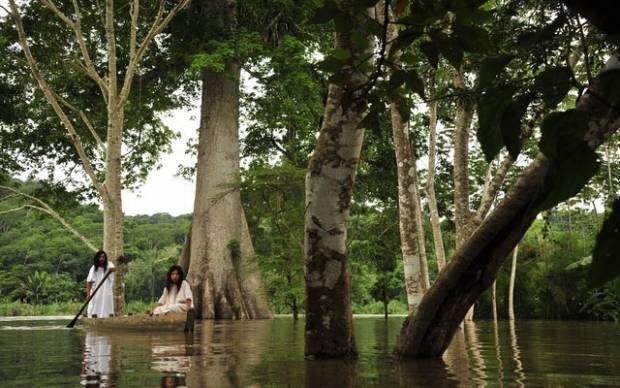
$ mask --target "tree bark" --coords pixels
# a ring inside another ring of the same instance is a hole
[[[199,318],[216,319],[271,318],[263,292],[259,272],[251,271],[256,267],[249,260],[254,254],[247,227],[236,182],[239,172],[240,151],[239,144],[239,88],[240,66],[236,63],[228,63],[224,72],[216,72],[206,68],[202,70],[203,90],[196,176],[196,192],[189,248],[190,253],[188,279],[194,292],[196,313]]]
[[[457,251],[454,257],[438,277],[423,299],[416,315],[408,318],[402,329],[397,348],[397,353],[402,356],[421,357],[438,357],[444,352],[463,318],[480,294],[491,286],[497,275],[498,270],[510,251],[517,245],[539,212],[533,205],[539,194],[544,193],[544,182],[551,162],[543,155],[539,154],[508,192],[505,198],[482,223],[468,240]],[[620,126],[620,113],[599,97],[602,93],[600,78],[596,78],[578,102],[576,109],[587,112],[591,118],[587,125],[589,129],[584,138],[590,148],[595,149],[609,137]],[[609,60],[603,71],[620,68],[619,52],[615,52]]]
[[[426,186],[426,190],[430,216],[430,220],[436,256],[439,272],[446,266],[446,260],[440,221],[437,203],[434,183],[435,173],[437,134],[437,100],[429,102],[429,139],[428,172]]]
[[[349,33],[336,32],[335,47],[351,52],[351,58],[340,71],[344,79],[344,87],[331,83],[328,88],[328,96],[321,128],[317,143],[310,159],[306,180],[305,240],[304,238],[306,299],[305,342],[305,355],[309,357],[334,357],[353,356],[357,354],[353,330],[350,297],[350,278],[346,251],[347,223],[350,211],[350,203],[364,132],[358,125],[365,114],[367,107],[367,94],[362,90],[368,76],[353,67],[353,61],[366,56],[366,52],[359,50],[358,45],[352,44],[352,32],[358,30],[366,40],[370,35],[356,24],[360,15],[355,15],[351,1],[337,1],[337,7],[351,18],[354,26]]]
[[[107,150],[106,157],[106,177],[104,185],[109,197],[103,204],[103,227],[104,231],[103,242],[103,248],[116,267],[114,275],[114,305],[115,315],[121,315],[124,310],[124,274],[122,258],[124,251],[123,217],[121,192],[122,188],[121,179],[121,149],[122,143],[123,109],[113,109],[117,102],[115,98],[110,98],[108,112]]]
[[[469,151],[469,134],[474,111],[474,103],[465,96],[459,100],[454,133],[454,155],[453,159],[454,171],[454,201],[455,209],[454,213],[456,232],[456,249],[459,249],[471,234],[472,231],[470,225],[472,216],[470,208],[469,197],[469,175],[468,171]],[[453,82],[456,88],[461,90],[465,89],[464,72],[462,69],[458,69],[455,74]]]
[[[454,202],[455,206],[454,215],[454,219],[456,231],[456,249],[458,250],[469,237],[473,231],[472,222],[472,213],[470,209],[469,196],[469,175],[468,171],[469,151],[469,134],[475,106],[466,95],[459,100],[454,133],[454,155],[453,159],[454,173]],[[456,70],[453,80],[454,86],[458,89],[463,90],[466,88],[463,68]],[[473,320],[474,310],[473,305],[466,315],[464,320],[469,321]]]
[[[429,287],[424,241],[419,196],[415,157],[409,140],[408,127],[404,122],[398,108],[398,103],[394,98],[390,105],[391,121],[397,171],[398,185],[399,228],[405,280],[405,287],[409,312],[414,312],[419,304],[425,291]],[[394,24],[388,24],[387,29],[387,36],[388,42],[395,41],[398,35]],[[381,3],[377,7],[377,15],[381,24],[385,24],[385,4]],[[390,53],[393,61],[396,65],[400,62],[400,52]],[[389,53],[392,45],[387,44],[387,52]]]
[[[516,245],[513,251],[509,286],[508,303],[508,316],[509,320],[515,320],[514,307],[514,290],[516,275],[516,271],[518,252],[518,245]]]

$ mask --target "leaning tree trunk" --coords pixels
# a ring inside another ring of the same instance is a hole
[[[346,240],[351,198],[364,132],[358,126],[367,109],[367,95],[362,89],[368,78],[353,66],[353,61],[365,57],[367,53],[358,49],[359,45],[352,44],[352,33],[359,29],[357,22],[359,15],[355,15],[351,2],[338,0],[337,4],[341,11],[350,17],[354,26],[349,33],[337,32],[334,47],[350,51],[351,57],[340,71],[344,81],[345,88],[333,83],[329,85],[323,120],[318,140],[310,160],[305,184],[306,190],[305,234],[304,238],[306,299],[305,342],[305,355],[312,357],[330,357],[353,356],[357,353],[354,337],[350,299],[350,275],[347,261]],[[367,31],[358,31],[366,39],[370,39]]]
[[[446,266],[446,260],[437,202],[434,182],[435,176],[435,172],[437,136],[437,101],[431,101],[429,104],[429,114],[430,118],[429,129],[429,144],[428,167],[428,172],[426,186],[431,227],[434,243],[436,257],[439,271],[440,271]]]
[[[516,274],[517,259],[518,253],[518,245],[516,245],[513,251],[512,257],[512,261],[510,277],[509,285],[508,304],[508,316],[509,320],[515,320],[514,307],[514,290]]]
[[[455,254],[453,258],[440,274],[421,302],[417,314],[408,318],[402,328],[396,352],[401,356],[420,357],[438,357],[445,351],[466,313],[481,294],[492,285],[502,264],[510,252],[516,246],[535,219],[539,211],[534,205],[536,200],[549,189],[544,185],[550,165],[550,160],[540,153],[511,188],[504,199],[483,222]],[[590,116],[584,140],[593,151],[620,127],[620,112],[599,96],[605,96],[600,77],[596,77],[575,108],[586,113]],[[616,52],[607,63],[605,70],[620,69],[620,52]]]
[[[247,260],[253,253],[236,181],[239,173],[240,150],[239,145],[239,88],[240,66],[236,63],[228,63],[224,72],[217,72],[204,68],[202,72],[203,89],[196,175],[196,193],[192,223],[188,279],[193,289],[196,309],[198,317],[215,319],[266,318],[271,316],[264,298],[260,277],[255,271],[247,272]]]

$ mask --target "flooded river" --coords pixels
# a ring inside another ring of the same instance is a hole
[[[398,361],[391,355],[404,317],[355,317],[355,325],[359,356],[357,360],[306,361],[303,357],[303,320],[296,323],[288,316],[262,321],[198,321],[195,333],[107,333],[65,328],[69,318],[53,317],[30,319],[0,317],[0,381],[9,387],[106,386],[139,387],[355,387],[385,386],[390,387],[503,386],[518,387],[546,386],[553,387],[620,386],[620,324],[598,322],[520,321],[513,323],[501,320],[498,325],[485,321],[465,325],[464,330],[458,333],[442,359]]]

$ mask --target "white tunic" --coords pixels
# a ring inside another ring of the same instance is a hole
[[[100,318],[108,317],[114,314],[113,287],[115,274],[111,273],[89,303],[87,313],[89,317],[96,314]],[[91,286],[91,296],[105,275],[104,267],[98,267],[96,271],[95,270],[94,264],[90,269],[87,279],[88,283],[93,283]],[[108,261],[108,270],[115,267],[112,263]]]
[[[188,299],[193,302],[193,297],[189,283],[184,279],[180,289],[177,293],[177,285],[172,285],[169,293],[167,288],[164,287],[163,293],[158,302],[161,306],[155,308],[153,312],[155,315],[168,313],[169,312],[183,312],[188,310],[187,304],[184,302]]]

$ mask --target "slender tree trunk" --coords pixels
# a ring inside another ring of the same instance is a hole
[[[419,194],[415,165],[416,161],[409,138],[407,125],[403,121],[398,109],[398,102],[394,99],[390,105],[391,121],[397,168],[398,188],[399,229],[400,233],[401,249],[403,260],[406,291],[409,312],[415,311],[425,291],[428,287],[428,269],[423,267],[427,259],[422,257],[424,237],[421,228],[421,212],[419,206]],[[394,25],[390,24],[387,28],[387,41],[393,41],[398,35]],[[378,19],[384,24],[385,5],[382,3],[377,6]],[[395,64],[399,62],[400,52],[390,54]],[[422,232],[422,240],[418,233]]]
[[[122,258],[124,251],[123,219],[121,189],[121,154],[123,119],[123,109],[117,111],[114,107],[117,103],[116,99],[111,99],[109,103],[106,163],[106,179],[104,185],[110,200],[104,200],[103,207],[104,228],[103,248],[116,266],[113,294],[115,315],[121,315],[124,310],[124,272]]]
[[[271,316],[263,293],[259,274],[252,272],[248,275],[245,270],[248,257],[254,255],[246,224],[236,180],[239,173],[239,86],[240,66],[236,63],[228,63],[224,72],[215,72],[206,68],[202,70],[203,89],[196,178],[196,193],[192,223],[188,279],[193,289],[197,314],[200,318],[228,319],[233,318],[266,318]]]
[[[352,356],[357,354],[353,330],[350,297],[350,277],[346,253],[347,222],[350,211],[350,203],[364,132],[358,126],[367,109],[367,95],[360,90],[367,80],[366,76],[353,68],[353,61],[367,54],[358,49],[359,45],[352,44],[351,32],[361,28],[356,24],[360,15],[355,15],[350,1],[337,1],[337,5],[341,11],[350,17],[354,26],[350,33],[336,32],[335,47],[350,51],[351,57],[341,72],[346,90],[335,84],[330,83],[321,130],[309,164],[306,180],[305,240],[304,244],[305,258],[306,310],[305,333],[305,355],[312,357],[331,357]],[[368,40],[370,35],[365,31],[358,31]]]
[[[515,283],[517,262],[518,252],[518,245],[516,245],[513,251],[509,286],[508,303],[508,316],[509,320],[515,320],[514,307],[514,289]]]
[[[474,105],[468,97],[464,97],[459,100],[454,135],[454,156],[453,160],[454,170],[454,202],[455,206],[454,217],[456,232],[456,249],[458,250],[469,237],[473,231],[471,223],[473,217],[470,209],[469,198],[469,175],[468,171],[469,151],[469,133],[474,111]],[[464,77],[464,72],[461,68],[456,71],[453,82],[455,87],[462,90],[466,88]],[[473,305],[466,315],[465,320],[469,321],[473,320],[474,310]]]
[[[416,164],[414,162],[413,166],[414,186],[413,197],[416,205],[415,208],[416,234],[417,236],[418,250],[420,254],[420,265],[423,288],[425,292],[430,286],[430,282],[428,266],[425,231],[422,212],[421,196],[419,188],[420,186],[419,178],[417,172]],[[415,152],[412,148],[412,159],[415,160]]]
[[[435,175],[436,151],[437,137],[437,100],[429,102],[429,114],[430,118],[429,129],[429,150],[428,173],[426,185],[426,189],[430,216],[430,220],[434,243],[435,253],[437,259],[439,272],[446,266],[446,260],[442,234],[437,203],[434,183]]]
[[[540,211],[532,205],[538,196],[545,193],[544,183],[550,166],[550,161],[540,153],[511,188],[504,199],[483,222],[455,255],[438,277],[423,299],[416,314],[410,317],[401,331],[397,352],[400,356],[425,357],[438,357],[445,351],[464,316],[482,292],[489,288],[495,279],[502,263],[522,238]],[[588,113],[591,118],[587,125],[589,129],[583,139],[593,151],[620,127],[620,113],[608,105],[599,96],[605,95],[601,88],[601,80],[597,76],[589,87],[589,92],[582,95],[575,109]],[[620,68],[620,52],[616,52],[608,61],[604,71]]]

